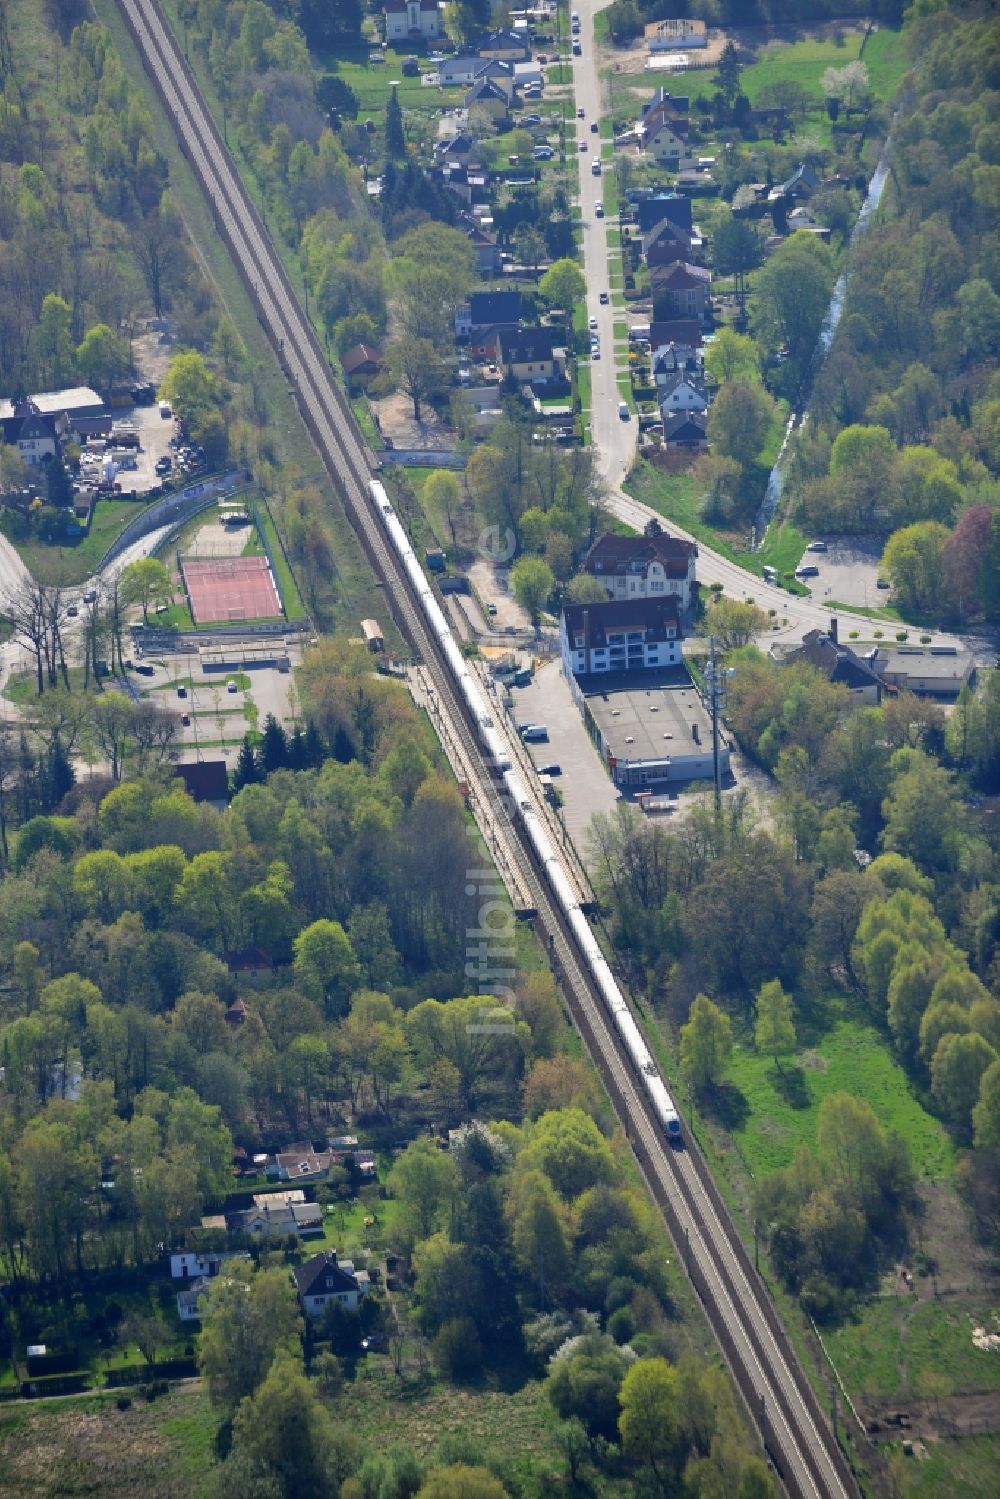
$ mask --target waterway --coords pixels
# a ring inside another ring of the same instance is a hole
[[[784,464],[788,443],[794,428],[808,420],[808,402],[801,415],[793,412],[789,419],[775,464],[771,471],[763,500],[755,520],[756,547],[761,545],[778,508],[784,486]],[[845,270],[836,281],[828,308],[822,324],[808,382],[811,387],[819,370],[828,354],[843,312],[849,273]],[[887,141],[868,188],[867,194],[851,234],[850,245],[866,230],[879,205],[889,172]]]

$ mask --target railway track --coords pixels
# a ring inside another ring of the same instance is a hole
[[[535,863],[532,851],[508,817],[496,782],[484,766],[479,747],[437,645],[409,593],[408,579],[371,512],[367,490],[373,463],[313,329],[301,312],[291,283],[155,0],[118,0],[123,16],[215,216],[216,227],[225,240],[298,400],[300,409],[378,575],[387,583],[386,598],[433,679],[441,708],[460,738],[479,802],[505,843],[505,857],[516,859],[574,1016],[604,1077],[620,1119],[707,1312],[750,1413],[789,1492],[805,1499],[846,1499],[857,1491],[850,1469],[787,1342],[765,1287],[756,1275],[697,1147],[675,1153],[668,1147],[625,1058],[568,927]]]

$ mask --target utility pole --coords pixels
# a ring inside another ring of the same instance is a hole
[[[707,695],[712,727],[713,768],[715,813],[718,819],[721,815],[721,778],[719,728],[720,715],[725,706],[726,682],[732,671],[724,671],[717,666],[715,637],[711,635],[709,664],[706,670]]]

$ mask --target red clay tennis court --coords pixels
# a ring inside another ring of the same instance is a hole
[[[267,558],[262,555],[225,559],[201,560],[186,559],[181,562],[181,574],[195,624],[280,617],[283,612]]]

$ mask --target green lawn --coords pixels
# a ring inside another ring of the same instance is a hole
[[[282,597],[286,617],[291,620],[302,619],[306,616],[306,611],[266,501],[262,501],[256,508],[256,518],[265,538]]]
[[[36,541],[14,541],[15,546],[34,576],[41,581],[53,584],[76,585],[91,577],[108,549],[129,523],[147,508],[144,502],[100,499],[95,506],[88,534],[80,541],[71,545],[49,545]]]
[[[849,1015],[834,1001],[829,1008],[841,1013],[835,1024],[793,1059],[783,1059],[780,1074],[773,1059],[741,1046],[735,1050],[728,1078],[743,1095],[749,1108],[744,1123],[730,1132],[756,1176],[763,1176],[788,1164],[798,1144],[815,1144],[818,1109],[824,1097],[838,1090],[854,1094],[868,1101],[883,1125],[901,1134],[907,1140],[918,1175],[932,1179],[950,1177],[954,1166],[955,1150],[943,1126],[924,1109],[911,1091],[906,1075],[891,1055],[883,1038],[862,1019]]]
[[[324,58],[324,65],[352,88],[359,100],[359,118],[374,118],[380,125],[390,93],[391,82],[398,82],[398,99],[404,111],[436,111],[440,108],[460,106],[465,90],[459,87],[443,89],[423,85],[420,78],[403,77],[402,64],[409,51],[398,52],[389,47],[385,49],[385,63],[368,66],[369,47],[358,48],[345,48],[336,55]]]
[[[742,71],[741,90],[755,104],[763,90],[780,81],[797,81],[819,101],[823,100],[821,78],[827,67],[841,68],[858,59],[862,40],[861,32],[845,33],[842,46],[831,40],[810,38],[790,43],[775,41],[759,51],[757,61]],[[883,102],[890,101],[908,67],[903,40],[900,31],[883,28],[868,40],[863,59],[869,70],[869,85],[876,98]],[[717,89],[717,70],[707,69],[690,75],[692,100],[699,96],[711,98]],[[659,82],[658,74],[649,79],[655,84]]]
[[[960,1443],[940,1443],[929,1446],[927,1456],[918,1461],[904,1459],[909,1499],[938,1499],[946,1493],[949,1499],[986,1499],[995,1492],[997,1474],[1000,1469],[1000,1435],[990,1435],[963,1437]]]

